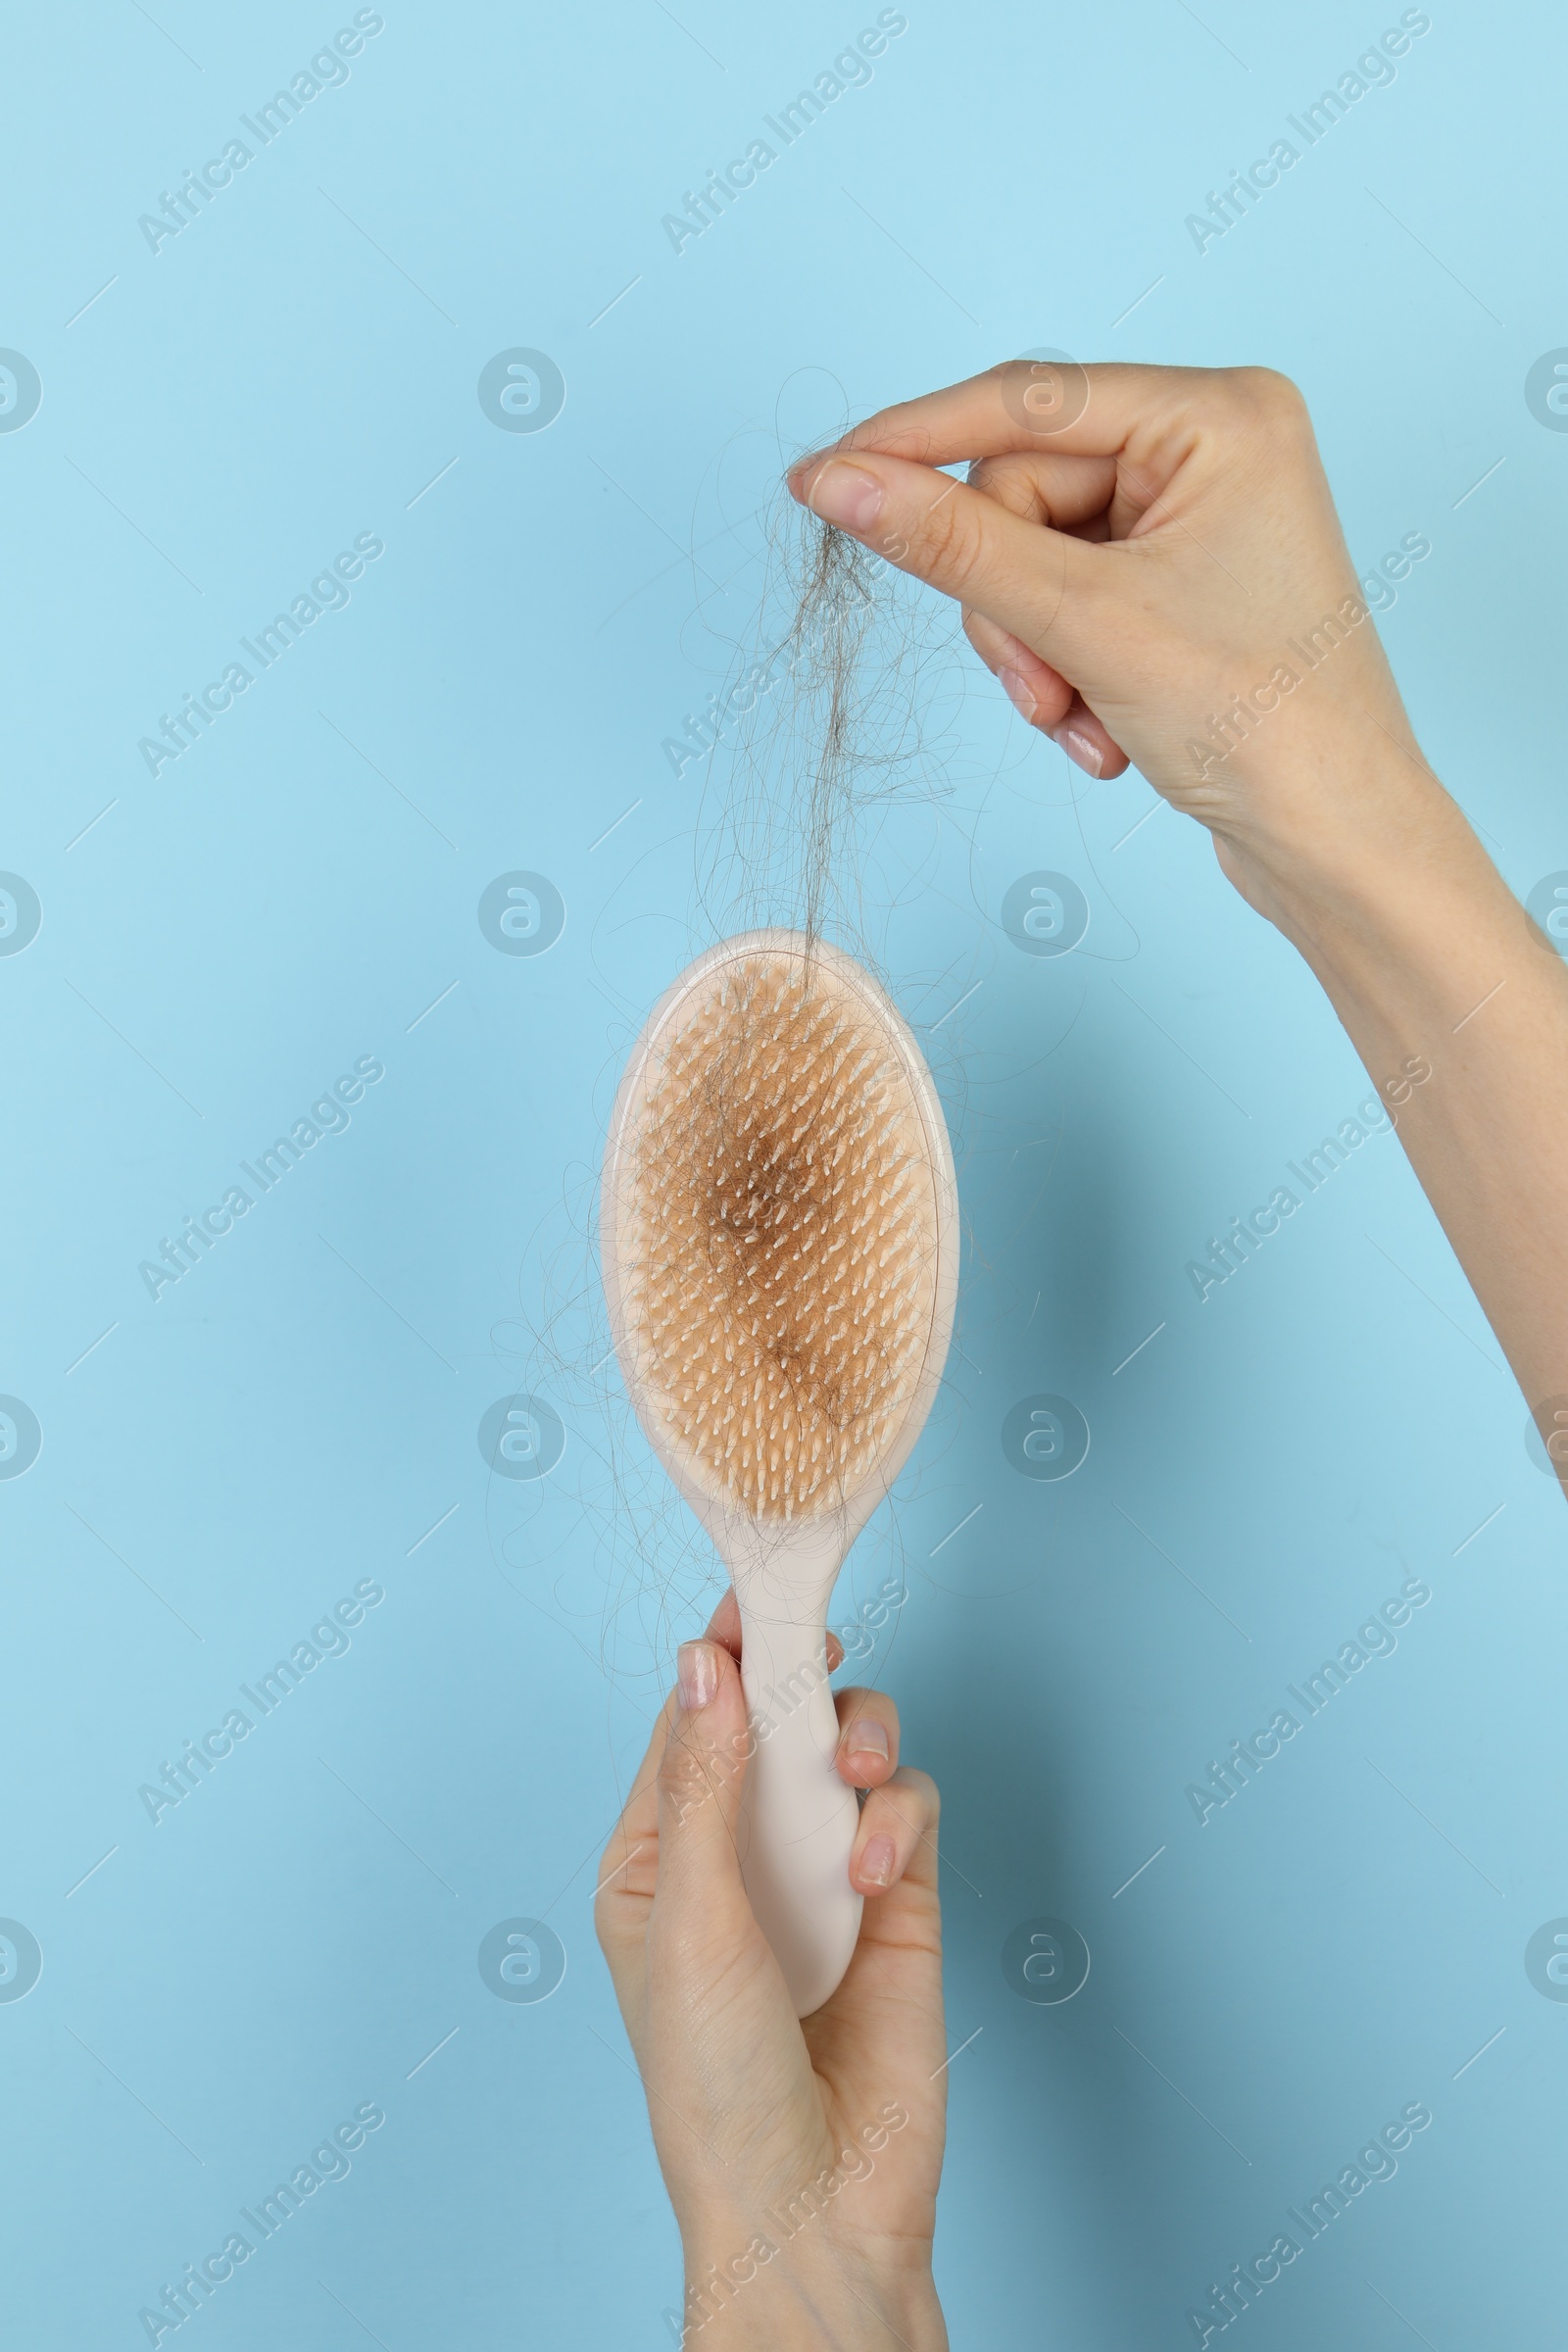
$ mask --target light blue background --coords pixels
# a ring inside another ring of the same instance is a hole
[[[538,1368],[545,1318],[573,1290],[610,1089],[636,1023],[690,952],[696,767],[677,782],[660,745],[718,685],[759,592],[755,508],[785,456],[851,416],[1026,350],[1283,368],[1304,385],[1357,561],[1424,531],[1433,547],[1381,623],[1425,746],[1521,894],[1568,859],[1560,788],[1562,438],[1527,411],[1526,370],[1567,337],[1559,233],[1562,23],[1550,10],[1434,7],[1432,29],[1243,222],[1200,257],[1183,220],[1399,17],[1396,7],[1050,9],[918,2],[879,65],[678,258],[659,223],[877,13],[647,0],[585,12],[388,6],[383,33],[181,234],[153,255],[136,223],[353,14],[107,0],[12,19],[4,114],[12,231],[0,337],[40,370],[42,409],[0,446],[5,667],[1,861],[40,894],[40,936],[0,967],[7,1180],[1,1385],[40,1417],[42,1455],[0,1494],[5,1682],[0,1908],[41,1941],[41,1982],[1,2015],[10,2326],[32,2346],[144,2343],[136,2315],[365,2100],[387,2123],[203,2312],[209,2346],[667,2345],[678,2248],[589,1913],[596,1859],[704,1579],[629,1451],[618,1517],[607,1421],[563,1382],[567,1452],[543,1488],[492,1482],[475,1444],[480,1413]],[[1183,2314],[1410,2100],[1433,2126],[1239,2324],[1256,2352],[1517,2346],[1557,2320],[1568,2021],[1525,1977],[1529,1935],[1565,1911],[1563,1504],[1525,1453],[1525,1406],[1394,1140],[1373,1139],[1234,1282],[1200,1305],[1182,1266],[1366,1095],[1367,1081],[1305,967],[1223,884],[1205,838],[1126,778],[1090,787],[968,666],[945,800],[897,816],[875,878],[880,944],[908,1017],[936,1033],[970,1232],[955,1376],[886,1546],[869,1540],[838,1611],[902,1559],[910,1595],[875,1663],[944,1798],[954,2102],[937,2268],[956,2345],[1152,2347],[1193,2341]],[[1413,1574],[1432,1601],[1243,1795],[1200,1828],[1182,1792]],[[180,1284],[150,1299],[136,1268],[360,1055],[386,1077]],[[386,555],[156,782],[136,744],[362,531]],[[153,1826],[136,1792],[361,1579],[387,1597],[196,1792]],[[1034,1390],[1074,1398],[1094,1443],[1066,1484],[1017,1478],[998,1443],[1006,1408]],[[1031,960],[999,928],[1006,884],[1037,866],[1073,875],[1093,912],[1077,953]],[[1059,2010],[1015,1998],[999,1965],[1010,1930],[1049,1912],[1088,1938],[1090,1982]],[[513,1915],[549,1918],[569,1965],[544,2004],[495,2000],[475,1968],[484,1932]],[[485,884],[514,867],[549,875],[568,912],[548,956],[498,956],[474,917]],[[549,352],[568,392],[547,432],[498,432],[474,396],[483,364],[513,345]],[[587,1291],[550,1337],[577,1359],[594,1324]]]

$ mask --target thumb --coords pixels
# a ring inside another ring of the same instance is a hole
[[[831,454],[789,476],[790,492],[808,510],[906,570],[996,623],[1073,677],[1101,643],[1106,589],[1102,549],[1008,511],[995,499],[925,465],[891,456],[857,453],[852,459]]]
[[[678,1691],[659,1774],[659,1873],[655,1908],[665,1930],[729,1933],[752,1914],[744,1892],[736,1844],[736,1822],[752,1740],[739,1667],[724,1643],[704,1639],[680,1647]]]

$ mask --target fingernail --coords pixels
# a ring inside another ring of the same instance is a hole
[[[1004,667],[997,674],[1010,702],[1025,719],[1032,721],[1038,709],[1038,701],[1021,672],[1012,667]]]
[[[716,1693],[718,1679],[717,1653],[711,1643],[699,1641],[681,1644],[678,1653],[678,1690],[683,1708],[689,1712],[699,1711],[710,1703]]]
[[[812,512],[824,520],[855,533],[868,529],[882,508],[884,493],[882,483],[862,469],[844,461],[833,460],[816,475],[808,502]]]
[[[807,453],[793,462],[786,470],[786,479],[794,494],[800,495],[800,485],[812,468],[821,465],[836,451],[844,449],[852,443],[856,427],[852,428],[832,443]]]
[[[1102,752],[1093,740],[1076,728],[1064,726],[1053,731],[1053,739],[1071,760],[1091,776],[1097,778],[1101,775],[1103,763]]]
[[[895,1850],[892,1838],[884,1835],[877,1835],[868,1841],[861,1855],[858,1874],[862,1882],[874,1886],[885,1887],[890,1885],[895,1859]]]
[[[886,1729],[876,1718],[860,1718],[852,1725],[846,1743],[846,1751],[851,1756],[863,1755],[885,1761],[890,1753]]]

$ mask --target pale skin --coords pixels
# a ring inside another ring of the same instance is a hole
[[[803,2025],[746,1899],[733,1835],[750,1736],[739,1672],[739,1610],[727,1594],[702,1640],[681,1646],[678,1685],[662,1712],[602,1864],[595,1919],[646,2090],[656,2147],[681,2230],[688,2290],[702,2291],[715,2267],[734,2287],[687,2310],[690,2342],[787,2348],[906,2344],[925,2352],[948,2344],[931,2277],[931,2247],[944,2138],[946,2084],[934,1783],[900,1765],[898,1712],[884,1692],[854,1689],[836,1693],[841,1732],[835,1769],[866,1794],[850,1862],[851,1880],[867,1899],[858,1944],[838,1992]],[[840,2184],[800,2200],[836,2171]]]
[[[1514,899],[1420,750],[1357,585],[1300,394],[1274,372],[1102,367],[1060,371],[1016,363],[879,414],[790,471],[801,504],[959,604],[968,640],[1024,716],[1090,775],[1116,777],[1131,761],[1176,810],[1207,827],[1225,877],[1304,956],[1364,1063],[1546,1440],[1568,1431],[1568,969]],[[746,1741],[735,1620],[724,1612],[682,1655],[686,1699],[671,1698],[606,1858],[599,1927],[649,2094],[654,2132],[695,2282],[745,2248],[756,2217],[820,2174],[888,2099],[901,2101],[910,2120],[734,2293],[717,2295],[687,2342],[723,2347],[945,2345],[929,2259],[943,2130],[943,2041],[933,1785],[897,1765],[897,1716],[880,1693],[840,1692],[840,1772],[868,1790],[851,1872],[868,1897],[860,1942],[843,1987],[801,2026],[745,1901],[731,1835]],[[1315,666],[1297,653],[1333,613],[1336,640]],[[887,1758],[858,1751],[862,1720],[887,1732]]]

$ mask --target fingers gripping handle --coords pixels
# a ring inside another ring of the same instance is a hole
[[[829,1997],[845,1975],[858,1933],[863,1902],[849,1881],[849,1862],[859,1815],[856,1795],[833,1769],[839,1729],[827,1673],[822,1626],[781,1622],[775,1608],[756,1614],[742,1600],[742,1673],[753,1741],[743,1791],[738,1837],[744,1882],[753,1910],[781,1967],[799,2016],[808,2015]]]

